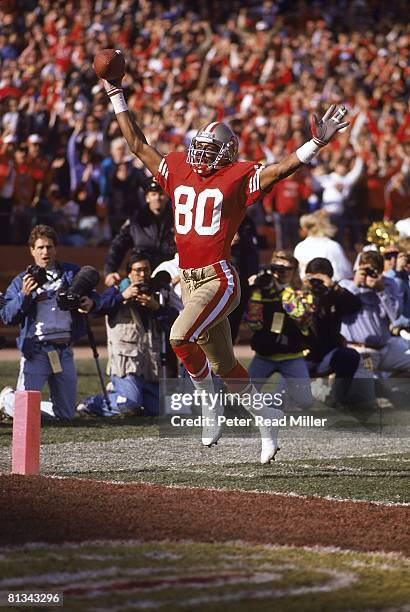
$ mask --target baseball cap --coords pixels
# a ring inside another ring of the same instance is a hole
[[[145,191],[146,193],[151,192],[162,192],[162,189],[158,182],[154,179],[152,179],[147,185],[145,188]]]
[[[30,143],[37,144],[35,143],[39,144],[43,142],[43,140],[39,134],[30,134],[28,138],[28,142]]]

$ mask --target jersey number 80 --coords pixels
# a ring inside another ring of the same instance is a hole
[[[193,228],[198,235],[213,235],[217,233],[220,228],[223,194],[219,189],[206,189],[197,194],[194,188],[188,186],[182,185],[174,190],[175,214],[175,228],[177,233],[182,234],[186,234]],[[204,225],[205,214],[206,208],[212,206],[212,217],[210,225]],[[183,202],[180,201],[183,196]]]

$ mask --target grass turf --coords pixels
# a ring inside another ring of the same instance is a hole
[[[399,555],[317,550],[288,547],[249,546],[229,544],[107,542],[85,543],[80,545],[40,546],[33,545],[6,551],[0,562],[0,591],[17,590],[44,590],[49,592],[64,591],[64,610],[127,609],[182,609],[214,611],[233,609],[243,612],[253,609],[263,612],[273,610],[295,612],[308,610],[337,611],[404,609],[410,598],[410,587],[405,578],[410,562]]]

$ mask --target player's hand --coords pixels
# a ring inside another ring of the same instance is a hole
[[[24,295],[29,296],[34,290],[38,288],[38,284],[37,282],[32,275],[29,274],[25,274],[22,280],[22,291]]]
[[[113,81],[108,81],[104,79],[101,79],[103,84],[104,88],[109,96],[113,95],[114,92],[115,94],[115,90],[117,90],[122,88],[122,83],[123,77],[120,78]]]
[[[320,121],[315,113],[311,118],[311,130],[314,142],[320,147],[327,145],[336,133],[349,125],[348,121],[343,122],[342,120],[347,111],[343,105],[336,110],[336,105],[332,104]]]
[[[113,272],[106,275],[105,280],[105,284],[107,287],[111,287],[115,285],[120,282],[121,278],[119,273],[117,272]]]

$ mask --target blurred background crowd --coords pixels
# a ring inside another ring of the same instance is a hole
[[[129,108],[136,114],[149,142],[164,152],[186,148],[191,137],[200,126],[216,119],[228,121],[240,139],[240,158],[273,163],[310,138],[309,117],[313,112],[322,113],[330,103],[344,103],[348,109],[351,127],[322,152],[318,161],[278,185],[251,212],[262,247],[293,248],[300,239],[299,216],[324,208],[337,228],[336,238],[352,254],[363,242],[370,222],[385,219],[396,221],[410,217],[409,176],[410,114],[408,100],[408,4],[404,1],[355,0],[334,2],[277,0],[229,2],[151,2],[144,0],[3,0],[0,5],[0,244],[25,244],[32,225],[45,223],[56,228],[62,245],[108,245],[130,213],[144,206],[144,190],[149,179],[137,160],[130,156],[102,88],[92,69],[92,58],[98,50],[110,47],[122,49],[128,63],[124,86]]]

